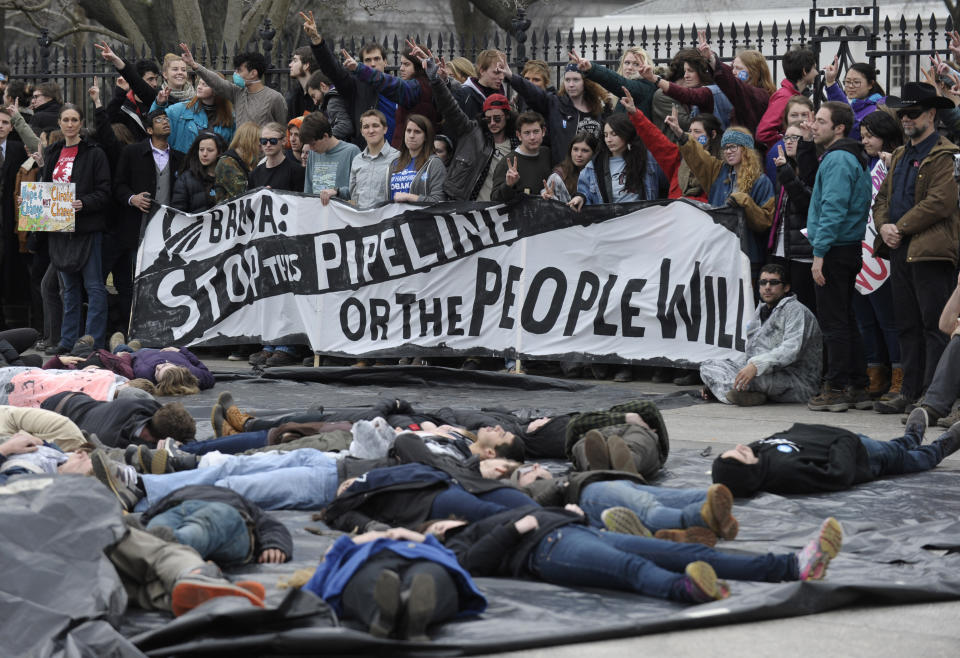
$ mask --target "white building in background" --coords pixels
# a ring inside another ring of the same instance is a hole
[[[725,54],[729,54],[729,26],[735,25],[740,36],[744,25],[749,25],[753,40],[759,23],[764,27],[763,54],[771,55],[770,29],[775,22],[779,28],[778,55],[785,51],[784,29],[788,21],[792,24],[795,47],[801,20],[809,30],[811,0],[795,2],[788,0],[646,0],[601,16],[582,16],[575,19],[575,32],[596,30],[601,36],[608,27],[613,35],[622,26],[625,36],[632,27],[639,41],[640,30],[645,27],[651,43],[655,27],[660,29],[661,40],[669,25],[676,40],[676,31],[683,25],[688,48],[696,36],[690,34],[694,23],[702,30],[708,24],[713,31],[722,23],[727,41]],[[945,52],[944,26],[948,15],[943,0],[878,0],[881,38],[876,50],[887,51],[884,35],[884,19],[889,17],[892,29],[890,50],[917,50],[916,19],[920,17],[923,27],[921,49],[937,48]],[[827,27],[836,30],[840,26],[872,25],[872,0],[817,0],[816,29]],[[887,81],[887,68],[889,64],[889,82],[885,85],[894,94],[905,81],[916,79],[918,60],[916,56],[892,57],[878,57],[876,61],[880,82]],[[851,41],[850,48],[855,61],[866,61],[867,43]],[[930,17],[936,18],[938,36],[934,47],[928,34]],[[826,43],[821,50],[821,66],[826,64],[832,45]],[[906,17],[906,39],[900,39],[900,16]],[[924,56],[920,64],[925,66],[928,60]]]

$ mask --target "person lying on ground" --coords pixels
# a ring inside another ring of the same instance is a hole
[[[105,370],[85,370],[81,371],[59,370],[46,370],[39,368],[17,367],[0,368],[0,403],[20,407],[40,407],[45,400],[64,392],[82,392],[94,399],[103,401],[112,400],[118,396],[128,382],[127,378]]]
[[[501,478],[509,476],[519,464],[498,458],[484,460],[478,463],[476,471],[471,474],[464,469],[456,471],[456,477],[449,472],[417,462],[369,470],[364,476],[343,481],[338,488],[336,499],[323,510],[322,520],[332,527],[346,531],[380,529],[387,527],[415,527],[429,519],[446,518],[452,515],[471,520],[477,520],[508,509],[536,504],[531,498],[512,486],[509,481]]]
[[[104,446],[122,448],[132,444],[156,445],[160,439],[170,438],[185,444],[194,441],[196,432],[196,422],[180,402],[163,404],[151,398],[124,398],[108,401],[100,401],[82,392],[67,391],[46,398],[40,406],[44,409],[55,412],[73,421],[80,429],[96,435]]]
[[[713,463],[712,474],[714,482],[724,484],[737,496],[749,496],[761,491],[779,494],[803,494],[846,490],[855,485],[887,476],[919,472],[933,469],[946,457],[960,449],[960,423],[956,423],[933,442],[922,445],[929,420],[924,408],[917,408],[910,414],[902,437],[881,441],[837,427],[821,425],[794,424],[790,429],[722,453]]]
[[[88,442],[82,431],[69,419],[61,415],[43,409],[25,408],[2,405],[0,409],[0,440],[10,437],[20,432],[24,432],[40,441],[45,441],[53,443],[64,452],[73,452]]]
[[[152,534],[193,547],[204,559],[215,561],[220,567],[231,567],[251,563],[283,563],[293,558],[293,541],[289,531],[282,523],[239,494],[227,488],[204,485],[195,485],[181,488],[164,497],[143,513],[139,520]]]
[[[0,484],[4,483],[10,478],[17,475],[73,473],[83,475],[90,475],[92,470],[89,453],[93,446],[81,446],[75,451],[66,453],[54,444],[46,442],[21,430],[0,444]]]
[[[582,511],[575,504],[562,508],[522,507],[505,511],[472,523],[461,520],[444,520],[428,522],[422,526],[424,534],[433,534],[455,553],[460,564],[474,576],[493,576],[536,579],[563,586],[618,589],[686,603],[704,603],[729,597],[729,586],[719,578],[771,582],[822,579],[831,560],[841,549],[843,530],[832,516],[823,522],[816,537],[798,553],[746,555],[724,553],[702,545],[670,542],[648,537],[600,531],[587,525]]]
[[[627,508],[656,537],[673,541],[694,542],[714,546],[718,538],[735,539],[740,526],[732,514],[733,496],[725,485],[715,484],[707,488],[676,488],[647,485],[641,476],[610,470],[598,470],[572,473],[556,477],[538,464],[520,466],[511,477],[512,482],[542,506],[552,508],[574,503],[584,510],[587,520],[592,527],[631,534],[630,516],[616,510]]]
[[[354,536],[343,536],[333,545],[303,589],[323,598],[334,610],[339,618],[360,623],[376,637],[428,642],[427,629],[449,620],[477,616],[486,609],[487,602],[469,575],[457,561],[456,556],[430,535],[424,535],[405,528],[392,528],[385,531],[373,531]]]

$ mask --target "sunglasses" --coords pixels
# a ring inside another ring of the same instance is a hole
[[[260,138],[260,144],[263,145],[271,144],[272,145],[276,145],[280,142],[280,138],[272,137],[274,138]]]
[[[484,116],[485,120],[490,123],[499,123],[505,120],[505,115],[495,115],[493,116]]]
[[[767,286],[776,286],[781,285],[782,281],[778,279],[760,279],[758,282],[760,287]]]
[[[899,110],[896,113],[898,118],[902,118],[906,117],[912,119],[916,119],[926,112],[928,110],[925,108],[916,107],[914,108]]]

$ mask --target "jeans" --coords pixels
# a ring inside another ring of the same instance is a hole
[[[63,317],[60,340],[60,346],[71,348],[79,337],[82,314],[82,304],[83,296],[81,287],[86,290],[88,303],[85,333],[94,337],[95,347],[104,347],[107,321],[107,292],[103,281],[101,256],[102,234],[98,232],[93,234],[91,250],[87,260],[80,272],[73,273],[59,272],[59,276],[63,286]]]
[[[797,558],[795,554],[736,555],[723,553],[699,544],[683,544],[636,536],[605,532],[579,525],[566,525],[551,532],[539,542],[530,555],[529,566],[532,572],[544,581],[565,586],[583,586],[625,590],[665,599],[688,600],[679,594],[686,564],[701,560],[710,563],[720,578],[774,582],[798,579]]]
[[[184,452],[198,455],[202,455],[209,452],[218,451],[225,454],[235,454],[244,452],[248,450],[265,447],[268,439],[268,429],[259,431],[239,433],[207,440],[183,444],[179,449]]]
[[[452,484],[436,496],[431,506],[430,519],[445,519],[453,515],[464,518],[470,522],[479,520],[509,509],[528,506],[539,506],[536,502],[519,490],[508,487],[501,488],[475,495],[468,492],[458,485]]]
[[[942,460],[942,456],[939,443],[920,445],[921,437],[908,435],[887,441],[878,441],[860,434],[860,439],[867,453],[869,467],[873,476],[877,478],[888,475],[896,475],[920,472],[932,469]]]
[[[253,455],[226,456],[223,461],[214,465],[191,470],[160,475],[143,474],[142,479],[147,496],[137,504],[136,511],[143,511],[168,494],[182,487],[197,484],[221,486],[239,493],[265,509],[322,509],[335,498],[338,484],[337,461],[331,455],[312,449],[302,449],[283,453],[264,453]]]
[[[866,375],[866,362],[861,338],[854,314],[852,296],[857,294],[854,288],[856,277],[862,266],[862,246],[858,244],[832,247],[824,257],[823,272],[827,284],[816,288],[817,316],[823,335],[823,340],[827,353],[827,368],[823,379],[834,389],[842,389],[848,386],[865,387],[867,382]]]
[[[148,530],[158,526],[166,526],[173,530],[178,542],[194,548],[204,559],[212,560],[221,566],[241,565],[251,560],[253,548],[251,533],[244,518],[237,509],[228,504],[213,501],[197,500],[188,500],[152,518],[147,525]]]
[[[900,364],[900,346],[893,309],[892,285],[885,283],[871,294],[863,295],[856,293],[852,296],[854,311],[862,338],[867,365]]]
[[[924,396],[924,404],[929,406],[942,417],[949,414],[954,402],[960,394],[960,336],[954,336],[949,341],[941,356],[931,382]]]
[[[940,332],[938,326],[941,312],[952,291],[955,279],[953,265],[947,261],[906,262],[909,241],[904,241],[901,246],[891,251],[891,274],[892,294],[897,312],[896,318],[904,377],[902,394],[909,399],[917,399],[931,382],[938,362],[948,341],[947,336]]]
[[[706,489],[676,489],[643,485],[627,480],[609,480],[591,483],[581,490],[579,504],[593,527],[603,528],[601,514],[607,508],[619,506],[626,507],[632,510],[646,527],[653,532],[661,529],[684,528],[692,526],[707,527],[699,511],[706,499]]]

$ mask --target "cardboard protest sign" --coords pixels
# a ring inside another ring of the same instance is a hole
[[[75,196],[75,183],[37,182],[22,182],[20,192],[19,218],[18,229],[23,231],[75,232],[75,212],[72,206]]]

